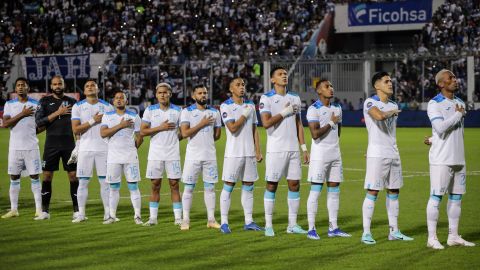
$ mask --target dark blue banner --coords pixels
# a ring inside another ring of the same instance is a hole
[[[48,79],[56,75],[61,75],[65,80],[72,79],[85,79],[90,77],[90,54],[79,54],[77,55],[58,55],[34,57],[25,56],[26,70],[27,78],[31,81],[38,81]]]
[[[408,0],[404,1],[387,3],[364,3],[348,4],[348,26],[368,26],[381,25],[404,24],[411,24],[426,23],[430,21],[432,16],[432,0]]]

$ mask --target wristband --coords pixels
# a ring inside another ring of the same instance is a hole
[[[305,144],[302,144],[301,147],[302,152],[306,152],[307,150],[307,148]]]
[[[88,122],[90,126],[93,126],[95,123],[95,118],[94,120],[93,118],[88,121]]]
[[[329,125],[330,125],[332,129],[335,125],[335,123],[333,121],[329,121],[328,124]]]

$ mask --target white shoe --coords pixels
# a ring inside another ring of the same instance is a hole
[[[452,246],[463,246],[472,247],[476,245],[475,243],[469,242],[465,240],[459,235],[455,236],[450,235],[448,236],[447,245]]]
[[[143,223],[143,220],[142,222],[141,217],[137,216],[135,216],[134,219],[135,224],[140,225],[144,224]]]
[[[110,217],[102,223],[105,225],[111,224],[121,221],[117,218],[112,218]]]
[[[439,242],[437,238],[429,238],[427,242],[427,247],[438,250],[444,249],[444,246]]]
[[[34,218],[34,220],[46,220],[50,219],[50,214],[46,212],[42,212],[39,216]]]
[[[72,223],[79,223],[87,220],[87,218],[85,216],[79,215],[74,219],[73,218]]]
[[[153,226],[157,225],[157,220],[155,220],[149,219],[147,222],[143,223],[143,226],[150,227],[148,226]]]
[[[80,216],[80,214],[77,210],[77,212],[74,212],[72,216],[72,221],[76,219]]]
[[[182,219],[176,219],[175,218],[174,225],[179,226],[181,226],[182,222],[183,222]]]
[[[3,219],[5,219],[14,217],[18,217],[19,215],[18,210],[11,210],[5,214],[0,217]]]

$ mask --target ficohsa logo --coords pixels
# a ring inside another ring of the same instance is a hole
[[[360,4],[356,6],[355,5],[354,12],[355,18],[358,23],[362,23],[364,22],[362,17],[367,14],[366,5],[367,4]]]

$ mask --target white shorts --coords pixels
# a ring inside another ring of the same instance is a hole
[[[163,177],[164,171],[166,171],[167,177],[169,179],[181,179],[181,167],[180,160],[148,160],[146,173],[146,177],[150,179],[162,179]]]
[[[223,167],[222,180],[225,181],[235,183],[238,181],[253,182],[258,180],[257,162],[255,157],[225,157],[224,160]]]
[[[122,171],[125,176],[127,182],[138,182],[141,180],[140,175],[139,163],[130,163],[124,164],[112,163],[108,163],[107,166],[107,171],[106,182],[109,183],[120,183],[122,178]]]
[[[373,190],[394,189],[400,189],[403,185],[403,181],[401,163],[400,159],[396,159],[375,157],[367,157],[367,164],[364,188]]]
[[[457,165],[453,166],[445,165],[430,165],[430,179],[431,195],[443,195],[447,192],[451,194],[464,194],[466,191],[466,167],[463,165]]]
[[[210,183],[214,183],[218,182],[218,173],[217,164],[216,160],[203,161],[195,160],[185,160],[184,168],[182,178],[182,182],[186,184],[195,184],[201,171],[203,174],[203,182]]]
[[[10,150],[8,156],[8,175],[21,175],[22,170],[26,170],[29,175],[36,175],[42,173],[41,160],[40,156],[40,152],[37,148],[33,150]]]
[[[334,182],[338,183],[343,182],[343,170],[341,158],[336,160],[327,161],[321,160],[311,160],[309,165],[308,176],[307,181],[317,183]]]
[[[89,178],[93,176],[93,169],[95,165],[97,176],[106,176],[107,172],[107,152],[99,151],[81,151],[78,153],[77,170],[77,177],[89,177]]]
[[[300,180],[302,175],[301,165],[300,152],[296,151],[292,151],[290,152],[267,152],[266,157],[266,167],[265,180],[271,182],[278,182],[281,178],[285,176],[287,180]]]

